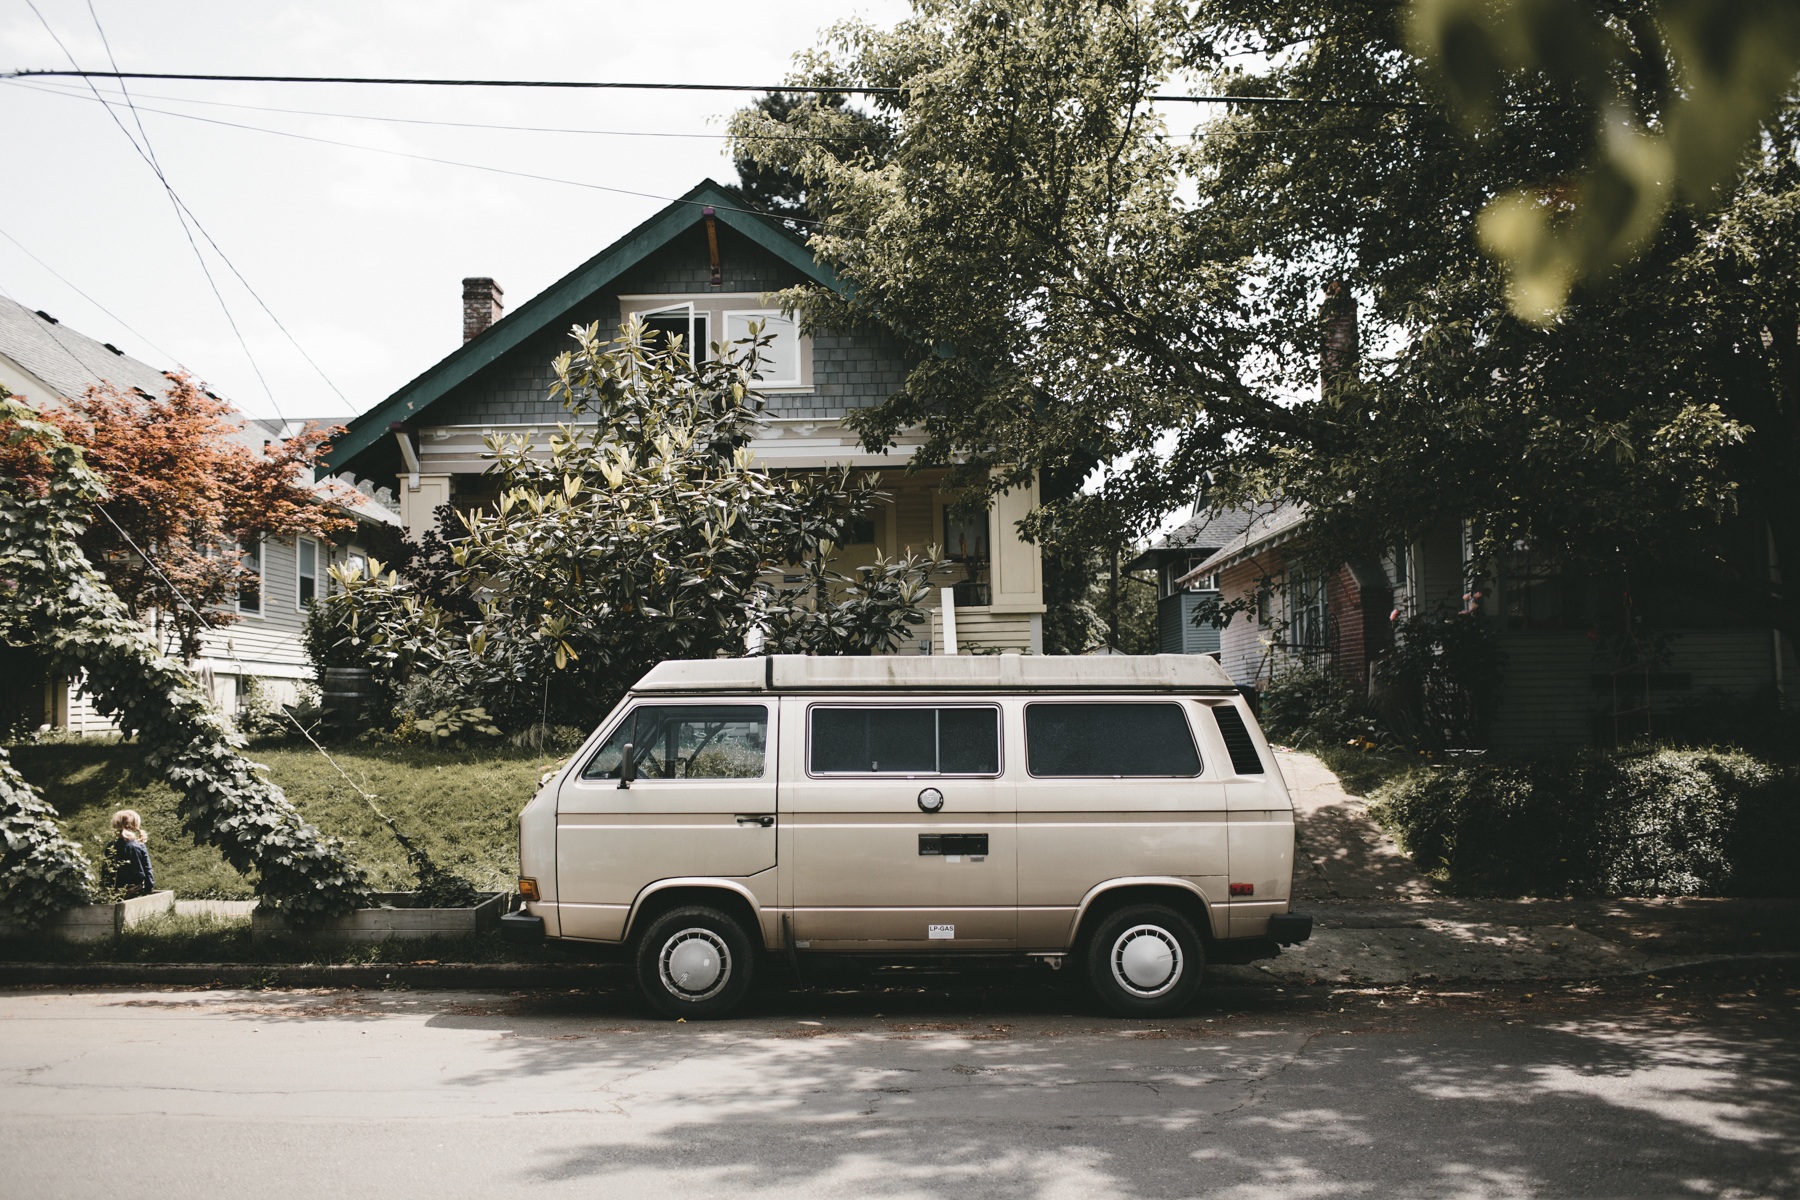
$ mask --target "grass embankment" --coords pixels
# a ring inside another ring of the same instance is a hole
[[[331,747],[332,758],[441,866],[464,875],[483,891],[512,890],[517,873],[516,819],[549,763],[532,752],[503,747],[440,751],[423,746]],[[173,889],[179,898],[250,898],[254,886],[208,846],[196,846],[181,828],[174,792],[145,766],[134,743],[88,741],[10,746],[16,767],[57,809],[67,833],[96,860],[111,838],[110,817],[118,808],[135,808],[144,818],[159,888]],[[405,890],[415,886],[415,876],[399,845],[348,783],[315,749],[308,747],[252,750],[307,820],[342,840],[379,890]]]

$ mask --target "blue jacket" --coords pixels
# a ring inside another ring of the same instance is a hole
[[[118,836],[108,848],[105,867],[106,883],[135,895],[147,894],[155,890],[153,867],[146,847],[142,842]]]

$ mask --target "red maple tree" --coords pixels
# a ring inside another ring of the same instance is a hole
[[[89,558],[140,621],[152,625],[188,659],[198,654],[205,627],[234,622],[236,598],[259,584],[261,578],[247,567],[243,549],[269,538],[313,537],[326,540],[355,522],[307,484],[313,468],[329,449],[328,438],[342,429],[310,426],[295,436],[258,447],[244,437],[240,415],[185,374],[172,374],[162,397],[101,384],[66,405],[38,406],[83,452],[110,490],[82,541]],[[34,465],[8,454],[7,470],[27,480]]]

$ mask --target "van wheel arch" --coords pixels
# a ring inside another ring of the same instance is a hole
[[[625,942],[633,942],[662,914],[680,907],[703,906],[718,909],[734,917],[742,926],[756,951],[766,950],[761,920],[753,905],[740,893],[730,888],[701,886],[670,887],[653,892],[642,899],[632,913],[625,934]]]
[[[1210,913],[1206,901],[1193,891],[1168,884],[1129,884],[1109,889],[1095,896],[1083,911],[1070,946],[1071,955],[1084,956],[1094,932],[1107,917],[1122,908],[1145,904],[1163,905],[1181,914],[1192,924],[1205,949],[1210,952],[1215,942]]]

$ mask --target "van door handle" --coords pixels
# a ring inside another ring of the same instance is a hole
[[[774,815],[760,814],[738,814],[735,819],[737,824],[741,826],[753,824],[763,828],[768,828],[774,826],[775,820]]]

